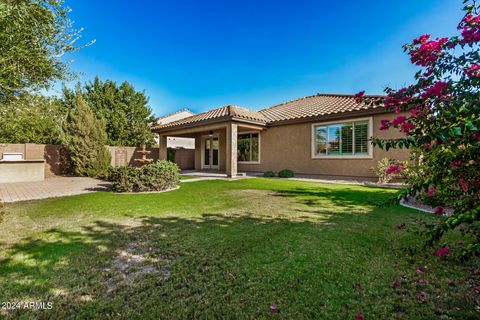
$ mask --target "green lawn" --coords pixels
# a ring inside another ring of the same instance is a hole
[[[474,289],[479,286],[478,265],[476,261],[461,264],[450,258],[442,259],[432,255],[433,249],[418,250],[425,240],[412,231],[417,220],[438,218],[401,207],[379,208],[374,205],[398,191],[387,189],[258,178],[233,181],[205,181],[180,184],[181,188],[171,192],[156,194],[122,195],[102,192],[77,196],[7,205],[6,214],[0,224],[0,301],[53,301],[53,310],[0,310],[0,317],[60,319],[72,318],[205,319],[266,319],[271,318],[294,319],[354,319],[355,313],[363,313],[366,319],[479,319],[480,296]],[[423,291],[426,301],[418,302],[419,291]],[[416,273],[418,266],[425,266],[424,275]],[[396,224],[405,223],[406,229],[397,231]],[[392,289],[392,281],[399,279],[401,285]],[[272,304],[277,305],[278,313],[269,311]]]

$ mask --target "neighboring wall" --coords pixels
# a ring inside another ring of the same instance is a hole
[[[56,175],[61,175],[63,172],[62,165],[65,153],[61,145],[26,144],[0,144],[0,159],[2,158],[3,152],[14,152],[23,154],[25,160],[36,160],[45,159],[45,177],[50,177]],[[116,167],[136,164],[134,160],[141,157],[141,155],[135,152],[142,148],[130,147],[108,147],[111,154],[111,165]],[[175,158],[175,162],[183,169],[194,169],[194,149],[177,149]],[[158,161],[159,155],[159,148],[146,148],[152,152],[148,157]]]
[[[293,170],[297,174],[306,174],[332,176],[363,177],[375,177],[370,168],[377,166],[378,161],[385,157],[401,160],[408,159],[408,151],[403,149],[401,150],[391,150],[387,152],[374,147],[372,159],[312,159],[311,151],[312,145],[312,123],[303,123],[272,127],[260,133],[260,142],[261,148],[260,152],[261,164],[238,164],[238,172],[264,172],[270,170],[276,172],[286,168]],[[373,133],[374,137],[393,138],[399,137],[400,133],[394,129],[383,131],[379,130],[381,119],[391,119],[399,115],[393,114],[373,115]]]

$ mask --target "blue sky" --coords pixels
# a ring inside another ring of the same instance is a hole
[[[411,81],[415,72],[401,46],[420,34],[430,33],[436,36],[453,35],[461,14],[461,0],[343,1],[269,1],[255,0],[221,1],[123,0],[109,1],[87,0],[67,0],[75,26],[84,28],[82,41],[96,40],[95,44],[67,57],[74,60],[71,68],[80,73],[81,81],[91,80],[98,74],[102,79],[127,80],[150,97],[150,104],[157,117],[186,107],[196,113],[227,104],[232,104],[257,109],[316,93],[355,93],[363,89],[372,94],[379,94],[388,85],[397,88]]]

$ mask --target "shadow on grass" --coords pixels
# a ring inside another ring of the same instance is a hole
[[[182,278],[195,276],[196,272],[208,274],[213,273],[213,278],[239,267],[232,263],[246,256],[255,256],[260,265],[283,261],[288,258],[287,246],[290,250],[300,245],[298,235],[303,237],[316,234],[323,225],[331,226],[342,222],[346,217],[330,215],[319,224],[300,217],[295,219],[259,217],[247,212],[242,214],[226,215],[207,213],[200,217],[188,219],[173,217],[158,218],[154,217],[145,217],[134,219],[132,225],[127,225],[98,221],[77,231],[67,231],[52,229],[40,234],[41,238],[31,237],[7,249],[5,258],[0,261],[0,281],[2,288],[0,295],[2,301],[16,301],[36,299],[53,301],[58,307],[48,311],[42,311],[41,315],[46,317],[68,317],[81,312],[86,312],[101,305],[107,304],[117,297],[108,294],[108,280],[116,272],[112,264],[121,251],[128,247],[130,243],[141,243],[143,247],[154,248],[150,254],[154,257],[168,256],[175,257],[172,268],[178,270],[172,276],[180,287],[184,286]],[[130,286],[120,285],[115,294],[121,297],[137,285],[143,286],[140,280]],[[118,306],[104,306],[106,314],[118,312]],[[153,283],[161,284],[164,280],[152,273]],[[31,311],[19,310],[9,315],[15,317]],[[201,284],[207,287],[211,284]]]
[[[310,265],[318,262],[319,255],[329,263],[326,272],[337,278],[344,271],[358,269],[358,265],[367,264],[375,252],[380,252],[382,256],[394,258],[391,241],[395,236],[385,231],[384,227],[369,224],[371,219],[359,224],[360,214],[370,214],[374,209],[369,201],[386,196],[370,191],[298,188],[276,192],[274,196],[291,197],[306,207],[292,209],[292,215],[272,216],[251,212],[247,209],[240,212],[205,213],[200,216],[178,217],[135,217],[123,223],[99,221],[75,231],[67,231],[54,228],[7,248],[0,262],[0,301],[40,300],[54,302],[54,309],[41,311],[17,310],[4,315],[12,318],[33,315],[37,318],[84,318],[123,316],[141,317],[145,316],[161,318],[169,314],[176,314],[178,318],[194,318],[200,315],[224,317],[227,310],[240,316],[246,307],[246,315],[255,318],[264,314],[250,305],[234,304],[235,299],[243,299],[255,304],[257,299],[266,305],[272,292],[277,292],[285,286],[298,287],[303,276],[291,277],[292,270],[307,274],[317,271]],[[115,262],[130,246],[134,252],[128,252],[133,257],[144,256],[152,258],[151,272],[143,274],[130,283],[123,281]],[[299,312],[306,309],[311,296],[303,297],[305,301],[298,301],[296,290],[284,291],[285,300],[296,301]],[[207,303],[217,299],[229,307],[222,309]],[[168,280],[165,275],[164,257],[169,257]],[[393,226],[388,217],[378,217]],[[338,263],[342,270],[330,269]],[[232,289],[239,296],[232,297]],[[255,298],[247,298],[255,293]]]
[[[390,190],[381,190],[372,188],[360,191],[358,188],[349,188],[345,187],[340,190],[335,190],[324,188],[297,188],[284,190],[280,190],[275,194],[276,196],[293,198],[297,202],[309,207],[318,208],[317,212],[323,214],[335,209],[338,213],[355,212],[364,213],[381,204],[386,200],[394,196],[395,193]],[[329,208],[326,210],[323,208]]]

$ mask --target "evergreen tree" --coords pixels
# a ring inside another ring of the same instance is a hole
[[[64,144],[69,154],[69,163],[73,174],[78,176],[101,177],[106,174],[110,164],[111,156],[106,146],[107,140],[103,121],[95,118],[92,111],[80,93],[75,96],[74,105],[74,109],[70,110],[64,125]]]
[[[106,127],[107,139],[108,145],[117,146],[139,146],[143,144],[152,145],[154,136],[150,129],[150,124],[156,120],[152,114],[152,110],[148,105],[148,99],[143,92],[136,91],[134,87],[129,83],[125,81],[119,87],[116,82],[110,80],[102,81],[97,77],[91,82],[87,83],[82,87],[79,83],[74,91],[64,88],[64,101],[66,105],[71,107],[76,94],[82,94],[97,118],[104,120]]]

